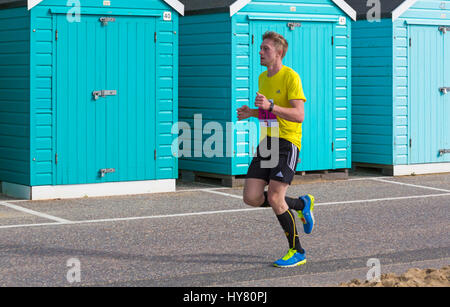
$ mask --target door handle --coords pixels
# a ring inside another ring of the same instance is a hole
[[[103,90],[99,91],[94,91],[92,94],[95,100],[98,100],[100,97],[105,98],[107,96],[115,96],[117,95],[117,91],[115,90]]]
[[[297,27],[301,27],[301,23],[297,22],[289,22],[287,25],[290,29],[292,31]]]
[[[441,93],[445,95],[450,92],[450,87],[442,87],[439,89]]]
[[[442,155],[446,154],[450,153],[450,149],[440,149],[439,152],[439,156],[444,156]]]
[[[115,173],[116,169],[115,171],[115,168],[111,168],[107,169],[101,169],[99,170],[100,176],[101,177],[105,177],[105,174],[111,173]]]
[[[113,17],[102,17],[99,19],[103,26],[107,26],[109,22],[115,22],[116,19]]]
[[[439,31],[443,33],[444,34],[446,34],[447,31],[450,31],[450,27],[444,26],[440,26],[439,29]]]

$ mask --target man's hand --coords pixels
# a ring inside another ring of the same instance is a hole
[[[257,92],[257,95],[255,99],[255,106],[260,109],[265,110],[269,110],[271,105],[271,104],[265,96]]]
[[[242,107],[237,109],[238,117],[239,120],[243,120],[253,116],[253,111],[246,105],[245,105]]]

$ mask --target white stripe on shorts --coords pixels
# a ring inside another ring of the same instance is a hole
[[[297,147],[293,144],[291,143],[292,148],[292,152],[291,161],[290,160],[289,165],[290,169],[294,171],[297,153]]]

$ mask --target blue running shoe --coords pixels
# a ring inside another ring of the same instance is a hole
[[[301,211],[297,211],[300,219],[303,223],[304,231],[306,234],[310,234],[313,230],[315,222],[313,213],[314,207],[314,198],[312,195],[308,194],[309,195],[302,196],[299,198],[303,200],[305,206],[303,210]]]
[[[293,249],[290,249],[286,255],[282,258],[276,261],[273,265],[276,267],[285,268],[289,267],[293,267],[302,265],[306,263],[306,251],[304,254],[300,254],[300,253]]]

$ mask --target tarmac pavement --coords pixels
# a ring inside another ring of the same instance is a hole
[[[289,245],[271,208],[257,209],[246,207],[242,201],[242,187],[233,189],[194,183],[178,185],[177,192],[129,196],[43,201],[22,201],[0,196],[0,286],[114,286],[197,287],[224,286],[228,287],[317,286],[335,286],[355,278],[365,280],[369,267],[366,262],[374,257],[380,261],[382,273],[401,273],[412,267],[425,268],[439,268],[450,263],[450,174],[403,177],[384,177],[374,174],[351,173],[348,180],[305,183],[291,186],[287,194],[293,197],[309,193],[316,197],[315,215],[317,223],[312,235],[305,235],[299,223],[300,241],[307,253],[307,265],[289,269],[272,268],[272,262],[285,254]],[[70,275],[74,258],[79,264],[79,282],[71,280]]]

